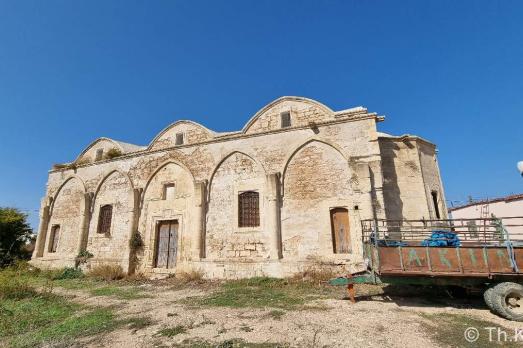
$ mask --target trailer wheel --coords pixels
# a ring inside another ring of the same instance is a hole
[[[494,286],[490,286],[484,291],[483,296],[485,302],[489,308],[490,310],[499,315],[494,307],[493,298],[495,290],[494,291]]]
[[[489,296],[491,301],[494,312],[507,319],[515,321],[523,321],[523,286],[519,284],[510,282],[504,282],[498,284],[492,288],[492,291]]]

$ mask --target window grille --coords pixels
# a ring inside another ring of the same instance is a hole
[[[238,227],[256,227],[260,225],[259,208],[259,193],[254,191],[247,191],[239,194],[238,199]]]
[[[289,111],[285,112],[282,112],[281,115],[281,128],[291,127],[291,122],[290,113]]]
[[[184,144],[184,140],[183,133],[177,133],[176,136],[175,141],[175,145],[180,145]]]
[[[112,216],[112,205],[105,205],[100,208],[98,227],[98,233],[103,234],[109,234],[110,232]]]

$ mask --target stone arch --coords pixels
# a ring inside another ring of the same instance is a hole
[[[264,232],[266,216],[264,209],[265,205],[266,175],[265,170],[261,164],[251,156],[241,151],[234,151],[223,157],[214,170],[209,181],[205,243],[206,257],[213,260],[227,259],[233,261],[260,260],[267,257],[268,253],[267,240],[268,234]],[[257,191],[259,196],[258,206],[260,217],[260,225],[245,228],[238,226],[238,194],[246,191]]]
[[[295,147],[289,154],[285,160],[284,159],[284,164],[281,170],[282,176],[282,194],[284,194],[285,184],[285,175],[288,167],[291,161],[296,154],[302,149],[311,143],[316,142],[324,144],[330,147],[340,154],[344,159],[347,166],[348,166],[348,159],[343,152],[340,146],[336,144],[319,138],[313,137]]]
[[[124,270],[129,270],[129,239],[133,228],[134,208],[135,206],[134,201],[133,184],[127,174],[119,170],[112,170],[102,178],[98,185],[94,194],[91,206],[92,212],[88,230],[87,249],[95,256],[89,261],[92,263],[100,263],[121,265]],[[98,232],[101,207],[111,205],[111,219],[110,228],[108,233],[100,233]]]
[[[255,163],[262,169],[264,174],[266,173],[265,167],[264,167],[262,163],[258,161],[255,157],[243,151],[237,150],[235,150],[230,152],[222,158],[214,168],[212,171],[208,181],[209,182],[208,187],[209,188],[207,194],[207,200],[208,202],[210,198],[211,186],[216,173],[223,163],[227,160],[232,156],[236,154],[240,154],[249,158]]]
[[[93,203],[95,202],[101,187],[110,176],[116,173],[118,173],[122,176],[127,179],[127,181],[129,184],[131,191],[135,188],[132,181],[130,177],[127,173],[122,171],[118,169],[114,169],[107,173],[99,182],[94,192],[93,199]]]
[[[50,203],[50,211],[51,215],[54,207],[54,205],[55,201],[63,187],[71,180],[75,179],[78,180],[81,185],[83,189],[83,192],[86,193],[87,189],[85,183],[82,178],[75,174],[72,174],[66,178],[60,185],[56,191],[51,197],[52,199]]]
[[[330,210],[337,207],[349,208],[352,194],[350,183],[350,173],[347,159],[337,147],[327,142],[316,139],[312,139],[297,147],[291,155],[283,170],[282,181],[285,185],[282,188],[283,199],[281,212],[282,228],[282,252],[284,258],[305,259],[312,257],[332,254],[333,250],[330,216]]]
[[[147,150],[151,150],[155,148],[161,148],[170,147],[174,145],[172,142],[165,138],[169,136],[169,133],[180,131],[186,133],[187,138],[188,138],[185,144],[197,143],[203,141],[210,140],[215,136],[215,132],[196,122],[188,120],[180,120],[171,124],[166,127],[159,133],[155,137],[150,143],[147,148]],[[166,140],[164,144],[158,144],[165,141],[162,140]]]
[[[325,105],[315,100],[303,97],[293,96],[283,96],[273,101],[262,108],[246,123],[241,132],[246,133],[252,125],[256,123],[259,118],[272,108],[282,103],[289,102],[298,102],[312,106],[317,108],[326,115],[330,116],[334,115],[334,111]]]
[[[61,258],[64,266],[76,256],[83,227],[84,216],[86,207],[85,200],[86,187],[82,179],[76,175],[72,175],[65,179],[53,196],[50,212],[51,211],[49,222],[47,226],[46,236],[44,246],[44,256],[55,256]],[[49,254],[49,244],[51,241],[51,231],[56,225],[60,226],[60,231],[56,253]]]
[[[197,222],[194,217],[194,197],[195,183],[193,174],[184,164],[170,159],[160,165],[148,178],[141,196],[141,212],[138,225],[138,230],[142,237],[144,244],[143,250],[137,255],[139,268],[144,269],[154,267],[154,261],[156,249],[156,233],[157,224],[164,220],[177,220],[179,225],[178,234],[178,247],[177,260],[188,259],[195,246],[192,240]],[[167,198],[162,194],[166,184],[174,184],[175,194],[171,197]]]
[[[166,166],[170,164],[173,164],[178,166],[184,169],[190,176],[193,182],[195,181],[194,175],[193,174],[189,168],[183,163],[182,162],[171,159],[169,159],[164,162],[158,166],[158,168],[154,170],[154,172],[149,176],[143,189],[140,205],[141,204],[142,206],[143,202],[144,196],[151,182],[156,175],[161,170]]]

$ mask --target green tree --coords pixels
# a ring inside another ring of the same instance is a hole
[[[27,248],[27,244],[31,242],[34,238],[32,230],[27,222],[27,215],[15,208],[0,207],[0,267],[6,267],[18,259],[27,259],[31,256]]]

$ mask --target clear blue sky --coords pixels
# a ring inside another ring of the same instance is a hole
[[[463,201],[470,195],[474,197],[496,196],[523,191],[523,180],[517,173],[516,162],[523,159],[523,1],[228,1],[46,1],[0,0],[0,204],[35,211],[44,193],[48,170],[53,163],[72,161],[82,149],[97,137],[104,136],[137,144],[146,144],[167,125],[178,119],[193,119],[216,131],[239,130],[258,109],[281,95],[296,95],[314,98],[336,110],[361,105],[388,117],[379,129],[394,134],[412,133],[426,138],[438,144],[440,164],[448,200]],[[30,220],[36,228],[37,220],[35,212]]]

